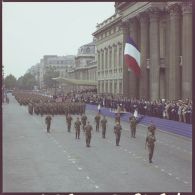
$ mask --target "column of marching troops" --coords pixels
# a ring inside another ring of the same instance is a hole
[[[80,139],[80,130],[82,126],[82,128],[86,138],[86,146],[90,148],[91,136],[91,132],[93,128],[89,121],[87,121],[87,117],[85,114],[85,103],[77,102],[56,102],[51,98],[40,95],[29,93],[19,92],[21,93],[15,93],[13,94],[20,105],[28,106],[28,110],[29,114],[33,115],[33,112],[38,115],[48,115],[45,117],[45,121],[47,128],[47,132],[50,133],[50,129],[52,117],[57,114],[62,114],[66,116],[67,130],[69,132],[71,131],[71,127],[73,118],[72,118],[71,114],[81,115],[79,116],[74,123],[75,133],[75,139]],[[152,159],[154,150],[154,144],[156,140],[155,135],[155,129],[156,129],[155,125],[151,123],[151,124],[148,128],[148,132],[146,138],[145,147],[148,146],[149,156],[149,162],[152,163]],[[101,124],[102,130],[102,138],[106,138],[106,134],[107,120],[104,115],[102,119],[99,111],[94,118],[96,125],[96,132],[99,132],[99,128]],[[116,138],[116,146],[119,146],[120,139],[121,135],[122,127],[120,123],[120,112],[115,117],[114,131]],[[131,116],[129,119],[131,132],[131,137],[135,139],[137,121],[135,117]]]

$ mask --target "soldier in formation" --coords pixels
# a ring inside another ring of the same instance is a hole
[[[102,138],[105,138],[106,130],[107,119],[106,118],[105,115],[101,121],[102,131]]]
[[[97,114],[94,119],[95,119],[96,127],[96,131],[99,132],[99,128],[100,120],[101,118],[99,113],[97,113]]]
[[[119,145],[121,134],[121,132],[122,128],[118,121],[117,121],[115,126],[114,127],[114,131],[116,138],[116,146],[120,146]]]
[[[45,119],[45,122],[47,126],[47,133],[50,133],[50,128],[52,117],[49,115],[47,115]]]
[[[69,113],[66,118],[67,128],[69,133],[71,130],[71,123],[73,118],[72,117]]]
[[[85,125],[86,127],[87,116],[84,114],[86,113],[82,114],[81,119],[83,131],[84,131]]]
[[[86,126],[85,125],[85,129],[86,143],[86,147],[90,147],[91,137],[91,132],[93,129],[89,122],[89,120]]]
[[[130,123],[131,135],[131,137],[135,138],[136,131],[136,127],[137,123],[135,116],[131,116],[129,119]]]
[[[149,157],[149,163],[152,163],[152,161],[154,149],[156,139],[155,134],[156,127],[153,123],[148,127],[148,131],[145,144],[145,149],[147,144],[148,147]]]
[[[74,123],[76,134],[75,138],[78,139],[80,139],[80,129],[81,123],[78,116],[77,119],[75,123]]]
[[[115,124],[117,121],[120,125],[120,113],[116,113],[115,118]]]

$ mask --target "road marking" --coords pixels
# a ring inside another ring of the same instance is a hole
[[[163,172],[166,170],[162,169],[160,170]]]
[[[91,178],[88,176],[85,178],[89,180]]]
[[[95,186],[96,189],[100,187],[96,185]]]
[[[168,173],[169,176],[172,176],[172,173]]]
[[[79,169],[77,170],[82,170],[82,168],[80,167],[76,167]]]
[[[155,164],[155,168],[158,168],[160,166],[156,165]]]
[[[124,151],[127,151],[127,149],[124,149]]]
[[[186,184],[190,183],[186,181],[182,181]]]
[[[180,180],[180,178],[178,177],[176,177],[176,180]]]
[[[133,152],[129,151],[129,155],[130,154]]]

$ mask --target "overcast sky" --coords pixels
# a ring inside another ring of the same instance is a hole
[[[5,76],[12,74],[17,78],[18,78],[26,73],[27,69],[39,62],[43,55],[56,55],[60,56],[67,55],[76,55],[79,47],[85,44],[90,43],[93,39],[92,33],[96,30],[96,24],[102,22],[109,17],[114,14],[115,10],[114,6],[114,2],[65,2],[61,3],[57,2],[39,3],[21,3],[3,2],[3,58],[4,72]]]

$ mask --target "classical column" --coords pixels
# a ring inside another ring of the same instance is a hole
[[[192,98],[192,3],[188,2],[185,3],[184,2],[182,6],[183,16],[182,37],[182,98]]]
[[[169,68],[169,99],[173,100],[177,99],[181,97],[181,91],[180,80],[181,82],[180,74],[180,70],[179,63],[180,65],[181,46],[181,39],[180,12],[180,6],[177,4],[175,4],[169,7],[170,15],[170,49]]]
[[[148,15],[144,12],[143,12],[139,15],[140,25],[140,33],[141,39],[140,44],[141,44],[140,48],[141,56],[141,72],[140,83],[139,90],[140,98],[144,98],[144,96],[147,100],[149,98],[149,94],[148,79],[149,79],[147,76],[147,66],[146,59],[150,58],[149,57],[149,20]]]
[[[150,98],[151,100],[155,100],[159,98],[159,74],[160,60],[160,56],[159,37],[159,13],[158,9],[154,8],[153,8],[149,10],[150,22],[150,44]]]
[[[128,71],[129,75],[129,93],[128,97],[134,98],[138,98],[138,94],[139,88],[138,83],[138,79],[135,75],[133,71],[129,69]],[[132,40],[137,44],[138,42],[138,22],[137,18],[133,18],[129,20],[129,33]]]
[[[124,56],[123,59],[123,64],[122,68],[123,76],[123,89],[122,93],[124,96],[128,96],[128,91],[129,91],[128,87],[129,83],[128,74],[128,69],[126,64],[125,63]],[[129,32],[128,31],[128,24],[127,22],[123,22],[121,25],[121,26],[123,33],[123,43],[124,47],[127,40]]]

